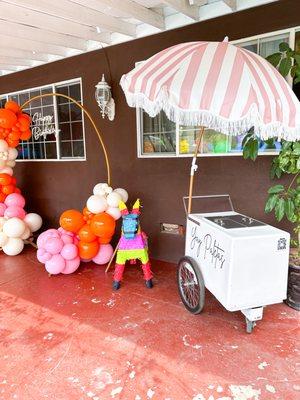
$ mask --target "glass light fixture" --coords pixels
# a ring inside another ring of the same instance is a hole
[[[96,87],[95,96],[96,100],[101,111],[102,118],[104,118],[106,114],[111,122],[114,119],[115,115],[115,103],[111,93],[111,88],[105,80],[105,78],[104,74],[102,74],[102,78],[100,82],[94,87]]]

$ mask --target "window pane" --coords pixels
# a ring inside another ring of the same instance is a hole
[[[73,156],[76,157],[84,157],[84,142],[82,141],[76,141],[74,142],[73,143]]]
[[[71,130],[70,123],[60,123],[59,126],[60,131],[59,135],[61,139],[62,140],[71,140]]]
[[[175,154],[176,150],[176,137],[175,132],[170,132],[169,133],[165,133],[143,134],[143,141],[142,145],[144,154],[155,153],[170,153]]]
[[[72,146],[71,141],[64,141],[66,142],[61,141],[60,144],[60,150],[61,158],[71,158],[72,156]]]
[[[71,84],[69,87],[69,93],[70,97],[71,97],[77,101],[81,102],[81,95],[80,84],[78,83],[74,84]]]
[[[75,140],[83,139],[83,129],[82,122],[72,122],[71,125],[72,135],[72,139]]]
[[[175,132],[176,128],[176,124],[169,120],[163,111],[161,111],[156,117],[152,118],[145,112],[143,112],[143,131],[144,133],[165,132]]]
[[[239,44],[237,45],[245,49],[250,51],[256,53],[258,52],[258,40],[252,40],[254,41],[250,41]]]
[[[279,44],[282,42],[289,42],[289,34],[285,34],[281,35],[278,35],[266,38],[260,39],[260,49],[259,53],[261,56],[265,58],[270,55],[279,51]]]

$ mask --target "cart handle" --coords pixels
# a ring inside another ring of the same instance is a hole
[[[192,199],[210,198],[221,198],[226,197],[228,198],[231,209],[231,211],[234,211],[233,204],[231,198],[229,194],[220,194],[218,195],[206,195],[196,196],[192,196]],[[184,196],[183,199],[183,203],[186,216],[188,216],[187,201],[189,198],[189,196]]]

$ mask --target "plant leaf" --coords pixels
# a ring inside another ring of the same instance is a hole
[[[278,195],[276,194],[272,194],[274,195],[270,195],[266,203],[265,208],[265,212],[267,213],[271,212],[274,208],[278,200]]]
[[[292,59],[289,57],[282,59],[279,65],[279,72],[280,72],[282,76],[286,77],[290,71],[290,70],[292,66]]]
[[[283,198],[279,198],[275,206],[275,216],[278,221],[281,221],[284,216],[285,210],[285,202]]]
[[[284,191],[285,190],[283,185],[279,185],[281,184],[277,185],[276,185],[270,188],[269,187],[268,193],[271,194],[276,194]]]
[[[279,45],[279,49],[281,52],[285,52],[286,51],[291,50],[288,43],[286,42],[281,42]]]
[[[269,61],[274,67],[277,67],[280,61],[281,61],[282,55],[281,53],[275,53],[271,55],[266,58],[268,62]]]
[[[295,217],[294,212],[295,209],[293,201],[290,198],[285,201],[285,211],[286,217],[287,217],[289,221],[294,222]]]

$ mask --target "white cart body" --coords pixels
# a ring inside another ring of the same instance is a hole
[[[232,311],[241,310],[251,322],[262,318],[262,307],[268,305],[282,302],[286,298],[289,257],[289,249],[290,237],[289,233],[265,224],[255,227],[246,227],[227,229],[214,223],[212,219],[206,219],[208,217],[240,215],[234,211],[188,215],[187,220],[185,255],[193,258],[199,267],[203,275],[205,286],[227,310]]]

